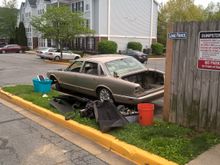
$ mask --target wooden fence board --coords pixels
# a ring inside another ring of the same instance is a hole
[[[207,118],[206,120],[210,122],[208,122],[206,127],[211,129],[215,129],[216,128],[217,120],[216,112],[218,100],[218,88],[220,83],[218,81],[219,76],[219,72],[215,71],[211,71],[210,76],[210,82],[208,104],[208,111]],[[208,24],[209,30],[213,31],[214,30],[218,30],[218,24],[217,24],[214,22],[209,22],[209,26]]]
[[[172,68],[171,89],[171,96],[172,94],[171,100],[171,104],[170,119],[172,122],[176,122],[176,118],[177,114],[176,110],[177,108],[177,79],[173,78],[176,77],[177,77],[178,73],[178,53],[177,53],[179,49],[179,42],[180,44],[179,40],[177,43],[175,40],[175,44],[173,46],[173,57]],[[178,31],[177,30],[177,24],[174,24],[173,31],[174,32]]]
[[[183,94],[185,83],[184,84],[184,79],[185,79],[183,75],[184,75],[185,69],[185,56],[186,52],[187,40],[179,40],[180,43],[179,48],[182,51],[178,53],[178,65],[176,65],[176,66],[178,73],[177,75],[178,77],[176,84],[177,88],[177,101],[178,109],[176,109],[177,115],[177,122],[179,123],[183,123],[184,117],[183,106]],[[178,24],[177,31],[182,32],[186,31],[185,30],[185,24],[187,23],[180,23],[182,24]]]
[[[167,42],[166,59],[165,78],[164,99],[164,105],[163,114],[163,118],[165,121],[169,121],[169,117],[171,101],[171,96],[172,98],[171,91],[171,83],[172,69],[173,53],[173,41],[168,39],[167,38]],[[169,24],[168,31],[167,31],[168,33],[173,31],[173,24]]]
[[[220,133],[220,100],[219,102],[220,98],[220,84],[218,84],[218,89],[217,104],[216,116],[217,120],[216,127],[216,132]],[[216,24],[218,24],[217,29],[220,29],[220,21]],[[220,72],[218,78],[218,83],[220,83]]]
[[[194,126],[197,122],[197,116],[193,114],[195,114],[195,112],[193,108],[192,109],[193,101],[193,93],[194,75],[194,69],[193,60],[194,62],[195,49],[197,34],[198,24],[197,24],[194,22],[190,23],[188,23],[188,37],[189,37],[187,41],[188,41],[188,45],[186,55],[186,66],[185,79],[184,83],[186,84],[183,93],[184,91],[184,96],[183,100],[184,104],[184,123],[182,123],[186,126]]]

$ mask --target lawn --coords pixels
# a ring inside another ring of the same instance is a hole
[[[127,143],[134,145],[144,150],[151,152],[167,159],[175,162],[179,164],[184,164],[188,162],[194,158],[198,155],[211,147],[216,144],[220,143],[220,136],[213,133],[207,132],[197,132],[191,129],[182,127],[175,124],[167,123],[159,120],[155,120],[153,126],[143,127],[136,123],[129,124],[122,128],[113,130],[108,133]],[[49,97],[45,98],[39,93],[35,93],[33,90],[33,86],[29,85],[19,85],[11,87],[4,87],[3,90],[18,96],[35,104],[45,108],[56,113],[60,113],[49,105],[49,101],[53,96],[57,96],[59,92],[51,91],[48,95]],[[82,124],[98,129],[98,126],[95,121],[90,119],[84,118],[80,118],[79,113],[72,119]]]

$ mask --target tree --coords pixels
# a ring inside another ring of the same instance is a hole
[[[3,0],[3,7],[9,8],[13,9],[11,8],[16,8],[17,0]]]
[[[17,14],[18,10],[16,8],[16,0],[4,0],[3,3],[3,7],[0,7],[0,38],[5,38],[12,42],[14,41],[15,34],[15,30],[17,19]]]
[[[21,22],[20,21],[19,26],[17,29],[16,38],[17,36],[16,40],[17,38],[17,43],[22,46],[27,46],[27,39],[25,29],[23,22]]]
[[[201,6],[197,6],[194,4],[194,0],[169,0],[165,5],[161,5],[160,7],[158,19],[158,42],[165,44],[167,36],[167,24],[171,22],[180,22],[197,21],[201,21],[205,19],[204,11]]]
[[[15,30],[17,19],[17,9],[4,8],[0,8],[0,37],[2,38],[13,39],[15,35]]]
[[[31,23],[34,28],[38,31],[41,32],[44,38],[52,39],[56,41],[58,48],[58,44],[59,44],[61,52],[61,59],[62,57],[63,44],[67,41],[71,41],[76,36],[85,34],[89,34],[93,33],[93,31],[86,27],[85,24],[85,19],[83,18],[81,13],[76,12],[72,12],[69,8],[70,7],[62,6],[58,7],[56,6],[52,6],[47,9],[47,11],[40,17],[33,17]]]
[[[210,2],[205,10],[206,19],[209,20],[213,21],[218,20],[220,20],[220,4],[219,2],[215,4],[216,3]]]

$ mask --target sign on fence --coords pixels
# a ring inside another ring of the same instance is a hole
[[[185,32],[171,32],[169,33],[168,34],[168,38],[171,39],[187,39],[187,33]]]
[[[211,32],[211,31],[207,32],[200,32],[199,35],[199,50],[198,63],[197,65],[199,69],[210,70],[220,70],[220,32],[216,31]]]

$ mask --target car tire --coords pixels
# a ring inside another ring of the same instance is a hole
[[[24,51],[20,50],[19,49],[19,53],[22,53]]]
[[[4,54],[7,52],[4,50],[1,52]]]
[[[54,61],[59,61],[61,58],[58,56],[57,55],[54,59]]]
[[[80,58],[80,56],[79,58],[78,56],[73,59],[76,60]]]
[[[106,100],[114,102],[112,95],[112,94],[108,89],[104,88],[100,88],[100,90],[99,88],[97,93],[98,95],[98,99],[103,102],[104,101],[108,101]]]
[[[59,83],[56,78],[52,76],[50,79],[52,80],[52,84],[54,84],[55,89],[58,91],[62,90],[61,89],[61,87]]]

